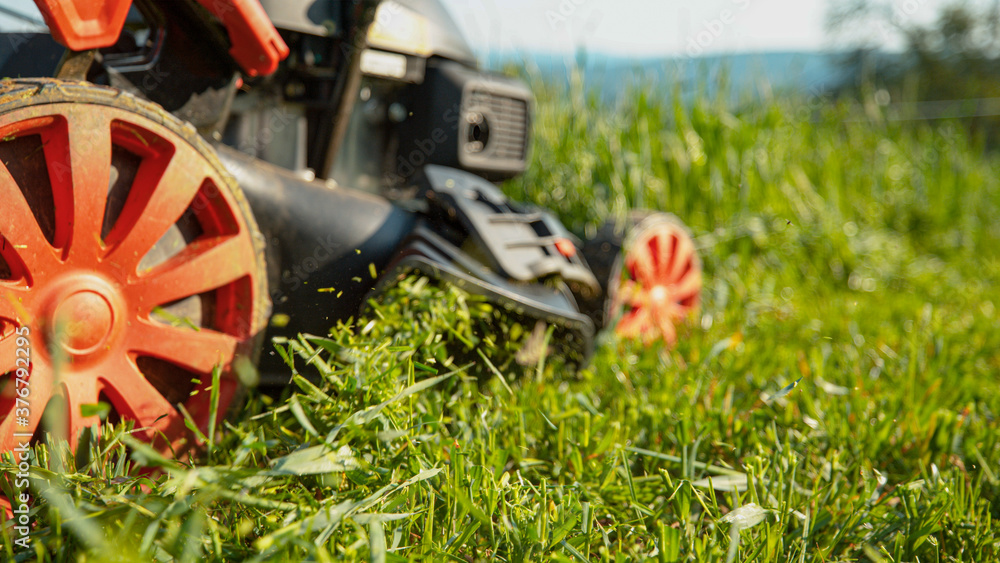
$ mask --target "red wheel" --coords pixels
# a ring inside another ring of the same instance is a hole
[[[59,415],[50,431],[64,434],[74,443],[80,430],[99,421],[81,408],[102,401],[112,406],[112,417],[135,420],[144,437],[162,448],[180,448],[187,437],[181,404],[203,430],[209,423],[209,390],[215,365],[224,367],[220,385],[220,410],[224,412],[239,386],[229,367],[236,356],[252,354],[267,315],[266,284],[260,238],[249,208],[213,153],[195,132],[157,107],[112,90],[79,84],[38,81],[0,83],[0,300],[0,452],[37,433],[46,404]],[[26,411],[16,391],[27,384]]]
[[[676,325],[698,309],[702,284],[701,265],[691,236],[680,222],[666,214],[653,214],[641,221],[626,242],[622,282],[615,295],[612,311],[621,311],[621,317],[615,329],[618,335],[631,338],[641,336],[647,343],[661,336],[669,345],[675,344],[677,337]]]

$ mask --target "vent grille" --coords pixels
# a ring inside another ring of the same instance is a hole
[[[494,159],[505,159],[522,161],[526,158],[527,146],[528,109],[526,100],[498,95],[485,90],[475,89],[469,93],[468,107],[489,116],[490,138],[482,154]]]

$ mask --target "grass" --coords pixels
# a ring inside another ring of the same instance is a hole
[[[293,395],[277,400],[253,393],[244,411],[224,424],[196,460],[167,460],[115,428],[74,455],[63,446],[39,446],[33,474],[32,552],[21,551],[6,532],[0,545],[4,560],[75,561],[433,560],[438,561],[988,561],[1000,559],[1000,329],[1000,220],[1000,158],[963,133],[960,124],[887,121],[876,104],[766,97],[735,109],[720,99],[671,104],[653,89],[636,88],[618,108],[603,108],[576,88],[567,92],[538,83],[533,162],[527,175],[506,185],[509,194],[553,209],[581,235],[633,206],[668,210],[685,219],[696,235],[707,276],[702,308],[672,351],[603,336],[591,366],[577,373],[564,372],[555,358],[514,377],[508,354],[532,328],[499,323],[496,311],[476,297],[417,278],[407,280],[364,319],[322,337],[304,336],[277,346],[296,370],[318,370],[318,384],[296,375]],[[502,377],[472,376],[492,364]]]

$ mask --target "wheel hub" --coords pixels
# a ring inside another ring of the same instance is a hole
[[[669,291],[665,286],[661,285],[657,285],[652,287],[650,291],[650,296],[653,303],[657,304],[661,304],[666,302],[669,298]]]
[[[85,355],[95,352],[107,341],[113,327],[115,317],[111,303],[106,297],[95,291],[85,290],[74,293],[56,307],[50,328],[55,334],[50,335],[66,351],[74,355]]]
[[[118,312],[123,301],[119,291],[110,283],[98,276],[84,272],[66,276],[49,285],[49,290],[42,292],[45,296],[42,311],[42,319],[46,329],[45,335],[51,350],[60,349],[77,360],[94,356],[110,349],[117,321],[121,316]]]

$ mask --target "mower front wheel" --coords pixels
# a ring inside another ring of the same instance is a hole
[[[692,236],[686,226],[673,215],[660,212],[634,211],[622,222],[608,221],[584,247],[584,254],[601,283],[604,294],[602,301],[589,304],[591,314],[603,328],[612,329],[622,338],[640,338],[648,344],[660,338],[670,347],[677,342],[677,326],[699,309],[702,284],[702,268]]]

